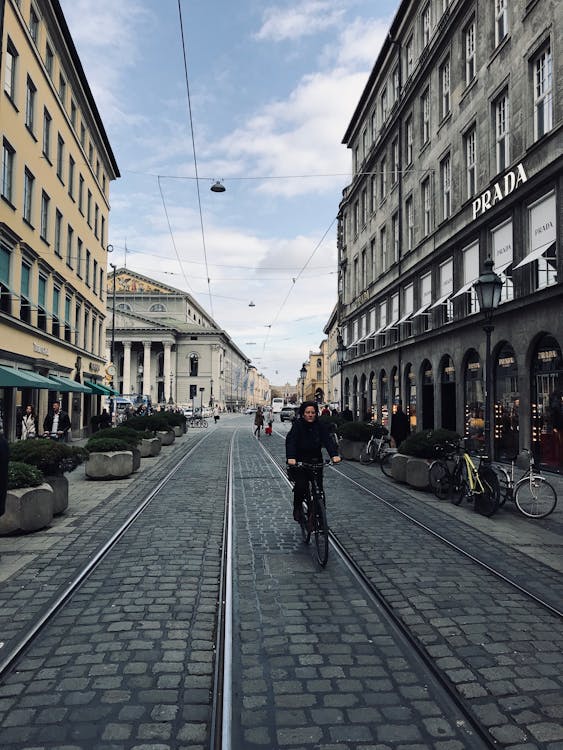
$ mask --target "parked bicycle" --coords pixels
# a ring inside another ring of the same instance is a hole
[[[297,462],[296,467],[306,472],[308,481],[308,489],[306,498],[302,501],[299,520],[303,541],[308,544],[313,533],[315,541],[315,552],[318,563],[322,567],[326,566],[328,559],[329,540],[328,536],[329,532],[326,511],[326,500],[322,482],[323,465],[331,463],[327,460],[321,463],[313,463]]]
[[[490,517],[498,510],[500,502],[500,484],[496,473],[492,466],[481,455],[478,468],[474,463],[470,454],[457,443],[447,443],[437,448],[439,456],[431,465],[429,469],[429,484],[435,495],[440,499],[450,499],[453,504],[460,505],[464,499],[474,503],[475,510],[483,515]]]
[[[208,426],[207,420],[199,416],[194,416],[187,418],[187,426],[195,428],[207,428]]]
[[[529,458],[529,467],[520,479],[515,480],[515,459],[512,458],[510,472],[503,466],[496,467],[500,482],[501,506],[507,501],[514,502],[519,511],[528,518],[544,518],[553,512],[557,504],[557,493],[549,481],[536,470],[533,454],[526,448]]]
[[[391,449],[390,446],[391,441],[385,428],[375,428],[369,440],[360,454],[359,458],[361,464],[379,463],[382,470],[385,475],[391,477],[391,459],[397,449]]]

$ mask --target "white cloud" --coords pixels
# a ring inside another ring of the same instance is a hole
[[[262,40],[279,41],[289,39],[294,40],[301,37],[313,35],[337,25],[342,22],[344,11],[341,3],[337,3],[332,0],[306,0],[305,2],[285,8],[273,7],[265,9],[263,16],[263,23],[255,37]]]

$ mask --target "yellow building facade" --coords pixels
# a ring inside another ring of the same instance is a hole
[[[58,397],[71,417],[73,433],[84,431],[91,415],[98,412],[100,390],[89,387],[86,382],[100,382],[105,373],[106,283],[109,186],[119,175],[117,164],[58,0],[0,0],[0,81],[0,139],[2,143],[2,180],[0,186],[0,409],[1,427],[11,440],[17,435],[20,409],[30,402],[35,406],[41,424],[50,402]]]

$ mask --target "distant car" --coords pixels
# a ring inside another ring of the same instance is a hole
[[[245,414],[253,414],[257,412],[257,407],[249,407],[245,409]]]
[[[191,408],[187,408],[183,410],[184,416],[188,417],[188,418],[193,416],[193,412]]]
[[[280,415],[280,422],[288,421],[292,421],[296,418],[298,411],[298,407],[290,406],[286,406],[281,409]]]

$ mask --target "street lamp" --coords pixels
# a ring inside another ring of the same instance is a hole
[[[209,404],[212,409],[213,406],[213,389],[214,381],[212,377],[210,380],[210,404]]]
[[[173,374],[171,371],[170,376],[170,391],[169,402],[168,400],[169,405],[173,405],[174,404],[173,393]]]
[[[493,313],[500,303],[503,281],[493,270],[494,262],[490,257],[484,263],[484,270],[474,285],[478,300],[480,309],[485,314],[485,324],[483,328],[486,335],[485,370],[485,402],[484,425],[484,445],[487,462],[491,462],[493,455],[493,448],[491,438],[491,383],[492,379],[491,346],[491,334],[495,327],[491,325]]]
[[[111,263],[109,264],[113,271],[113,280],[112,303],[112,324],[111,347],[111,362],[114,366],[115,362],[115,311],[116,289],[116,270],[117,266]],[[107,252],[111,252],[114,248],[110,245],[108,245]],[[112,376],[112,387],[114,387],[114,382]]]
[[[337,345],[336,349],[337,361],[339,367],[340,375],[341,413],[344,408],[343,397],[344,399],[343,378],[343,368],[345,360],[346,352],[346,348],[343,341],[341,334],[338,334],[337,339]]]
[[[200,387],[199,389],[200,393],[200,413],[203,418],[203,393],[205,389],[204,387]]]
[[[301,401],[303,404],[304,398],[304,391],[305,379],[307,372],[306,366],[304,362],[300,371],[301,383]]]

